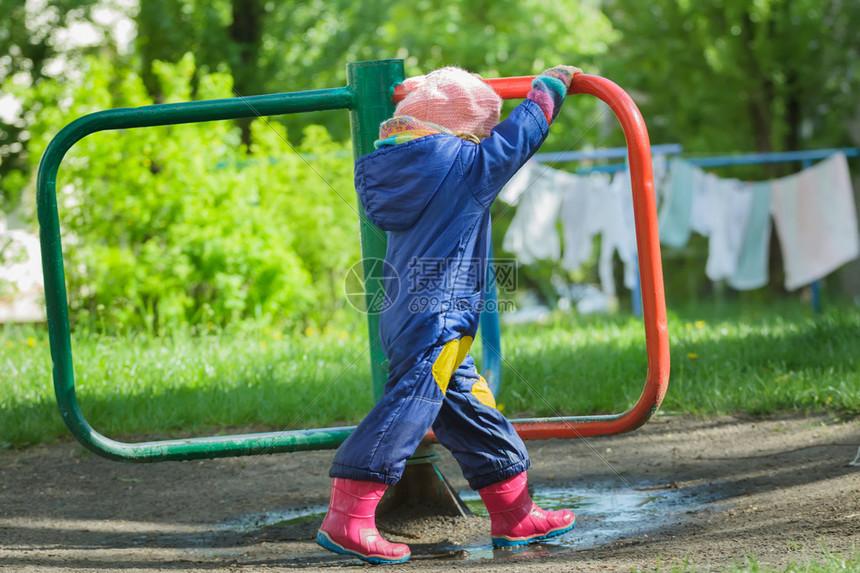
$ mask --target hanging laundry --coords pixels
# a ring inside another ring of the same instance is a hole
[[[523,193],[527,191],[534,178],[540,173],[541,167],[533,160],[529,160],[514,175],[503,188],[497,197],[500,200],[510,205],[516,205]]]
[[[557,170],[539,167],[532,172],[531,181],[518,196],[517,211],[504,237],[503,248],[518,257],[520,264],[530,264],[540,260],[560,260],[561,250],[559,235],[556,225],[563,195],[566,189],[557,182]]]
[[[678,248],[685,246],[689,240],[694,179],[701,169],[682,159],[676,158],[671,161],[668,177],[665,184],[661,186],[663,198],[658,217],[658,222],[660,242],[666,246]]]
[[[735,281],[736,288],[747,290],[760,287],[767,279],[767,255],[769,240],[768,185],[753,193],[754,185],[733,179],[723,179],[681,159],[673,159],[658,220],[662,245],[679,248],[686,244],[692,231],[709,238],[709,250],[705,273],[712,281],[725,280]],[[738,266],[743,254],[745,263],[739,275]],[[754,219],[750,221],[754,202],[756,206]],[[755,200],[764,191],[764,196]]]
[[[718,193],[720,178],[711,173],[707,173],[700,169],[693,172],[690,227],[692,231],[705,237],[709,237],[714,226],[717,207],[715,203],[718,199]]]
[[[780,243],[786,273],[785,287],[790,291],[806,285],[827,275],[860,255],[860,245],[853,193],[846,157],[839,151],[831,157],[794,175],[774,180],[772,186],[771,209]]]
[[[632,290],[637,285],[638,261],[638,256],[635,229],[635,218],[631,178],[630,173],[626,171],[616,173],[613,179],[613,184],[611,188],[615,193],[617,209],[621,216],[617,221],[621,223],[612,227],[615,245],[623,264],[624,272],[623,283],[626,288]]]
[[[664,186],[666,179],[668,175],[669,163],[668,159],[666,155],[661,154],[652,156],[652,173],[655,190],[655,193],[659,189]]]
[[[504,238],[502,248],[516,255],[522,264],[530,264],[538,260],[558,260],[566,271],[576,271],[591,258],[594,235],[601,235],[601,249],[598,268],[602,289],[608,295],[615,295],[615,283],[613,275],[613,256],[617,251],[624,267],[624,286],[629,289],[635,288],[638,267],[632,194],[629,173],[625,171],[616,174],[614,178],[604,172],[582,176],[549,168],[530,161],[508,183],[499,196],[501,200],[518,207]],[[666,170],[665,156],[656,156],[652,164],[654,176],[663,179]],[[564,251],[562,257],[557,225],[561,221]]]
[[[588,233],[593,236],[601,233],[605,225],[604,220],[611,216],[611,202],[607,200],[612,180],[612,176],[608,173],[594,172],[584,176],[584,187],[588,195],[588,201],[589,211],[586,222]]]
[[[744,183],[735,179],[721,179],[709,175],[706,182],[707,200],[710,209],[708,224],[709,239],[708,254],[705,272],[709,279],[713,281],[726,280],[734,276],[742,246],[743,232],[748,220],[753,197]]]
[[[560,210],[560,217],[564,247],[561,265],[565,270],[573,272],[578,270],[591,258],[593,238],[597,231],[590,223],[591,219],[590,210],[593,196],[588,177],[560,172],[557,181],[565,189]]]
[[[727,283],[735,290],[751,290],[763,287],[768,283],[769,277],[768,266],[771,229],[770,207],[771,199],[771,182],[766,181],[746,184],[746,190],[752,197],[749,213],[743,228],[735,271]]]
[[[589,218],[592,222],[592,232],[600,234],[601,242],[598,271],[603,292],[611,296],[616,295],[613,267],[613,255],[617,251],[624,266],[624,284],[626,288],[633,289],[636,283],[635,225],[633,219],[632,197],[628,172],[618,172],[612,180],[607,174],[596,173],[589,176],[590,198]]]

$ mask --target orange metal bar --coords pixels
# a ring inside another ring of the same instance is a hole
[[[629,95],[614,82],[598,76],[576,74],[568,93],[593,95],[606,103],[618,117],[627,141],[633,199],[635,227],[639,264],[648,367],[644,389],[637,402],[626,412],[614,415],[565,417],[511,420],[522,439],[571,438],[615,434],[634,430],[646,422],[660,406],[667,390],[670,367],[670,360],[666,311],[649,138],[643,118]],[[524,99],[530,90],[534,75],[484,80],[504,99]],[[393,98],[396,103],[405,96],[407,91],[402,84],[396,87]]]

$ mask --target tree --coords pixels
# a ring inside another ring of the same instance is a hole
[[[758,151],[765,152],[838,147],[851,144],[848,119],[857,115],[856,95],[860,82],[860,37],[856,32],[860,23],[860,3],[841,0],[652,0],[646,3],[633,0],[605,0],[605,11],[622,38],[612,47],[606,69],[626,87],[635,91],[654,142],[681,142],[687,152],[717,153]],[[764,179],[799,169],[800,165],[772,164],[764,166],[739,167],[722,172],[742,177]],[[667,290],[685,275],[701,285],[701,269],[678,268],[679,261],[667,260]],[[782,271],[779,249],[771,248],[771,276],[778,276]],[[704,258],[704,244],[696,247]]]
[[[97,33],[106,34],[104,28],[93,21],[92,10],[99,0],[46,0],[40,3],[15,0],[0,0],[0,97],[10,93],[10,83],[26,86],[37,84],[48,78],[54,80],[62,78],[65,72],[63,65],[51,65],[74,60],[82,54],[93,51],[93,46],[71,47],[64,45],[59,33],[71,25],[84,23],[92,25]],[[26,110],[22,108],[17,117],[10,120],[0,118],[0,211],[8,211],[18,206],[22,184],[19,174],[27,164],[24,145],[31,135],[29,127],[34,110]]]
[[[837,0],[706,0],[694,3],[688,0],[655,0],[645,3],[632,0],[606,0],[605,11],[622,38],[613,46],[608,69],[627,86],[645,95],[642,103],[656,141],[681,141],[689,151],[778,151],[820,146],[833,147],[848,142],[843,118],[853,115],[860,75],[858,64],[860,3]]]
[[[136,19],[142,72],[151,92],[154,85],[146,70],[153,59],[172,61],[187,50],[197,54],[202,69],[232,69],[237,96],[343,86],[346,62],[397,57],[406,60],[407,75],[420,74],[445,65],[459,65],[487,76],[535,74],[556,63],[591,64],[592,70],[614,36],[610,24],[596,7],[585,5],[560,11],[536,0],[487,2],[483,0],[459,0],[438,5],[427,0],[406,5],[392,0],[263,3],[259,0],[217,0],[209,3],[196,0],[156,0],[142,4]],[[348,137],[348,124],[339,116],[322,112],[281,119],[294,135],[311,122],[322,124],[339,140]],[[579,110],[579,115],[595,108],[591,105]],[[574,117],[572,105],[567,113]]]

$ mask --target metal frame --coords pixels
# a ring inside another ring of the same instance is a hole
[[[342,88],[108,110],[87,115],[66,126],[49,144],[40,163],[37,182],[37,202],[48,322],[55,392],[62,418],[73,435],[87,448],[106,458],[129,462],[199,459],[318,449],[336,449],[348,436],[354,427],[342,427],[132,443],[117,442],[95,431],[81,414],[75,393],[71,341],[56,192],[56,178],[62,158],[77,141],[97,131],[286,114],[317,110],[350,109],[355,158],[372,152],[379,124],[392,115],[395,100],[403,95],[403,60],[385,60],[347,64],[348,85]],[[577,75],[569,92],[596,96],[606,102],[619,118],[628,141],[643,300],[648,367],[644,390],[635,405],[629,411],[616,415],[512,420],[523,439],[582,437],[627,432],[644,424],[660,405],[667,388],[669,372],[669,346],[648,135],[640,113],[628,95],[613,82],[596,76]],[[367,279],[380,267],[367,261],[385,256],[385,235],[360,212],[360,235]],[[380,397],[385,381],[387,365],[378,342],[378,314],[367,314],[371,343],[371,367],[375,397]],[[525,98],[533,77],[521,77],[486,80],[505,99]],[[489,355],[498,356],[492,367],[496,377],[501,367],[497,323],[481,319]],[[368,300],[379,294],[368,290]]]
[[[636,105],[627,93],[611,80],[597,76],[576,74],[568,93],[593,95],[606,103],[619,119],[626,138],[632,188],[635,226],[648,366],[644,388],[637,402],[626,412],[613,415],[538,418],[510,420],[523,439],[572,438],[623,433],[640,427],[654,414],[661,404],[668,386],[670,363],[667,321],[652,166],[650,141],[644,121]],[[534,75],[485,80],[504,99],[523,99],[530,90]],[[400,85],[395,92],[395,100],[405,95],[406,90]]]

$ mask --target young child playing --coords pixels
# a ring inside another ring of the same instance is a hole
[[[407,460],[431,426],[440,443],[452,452],[471,488],[478,491],[490,515],[493,546],[520,545],[561,534],[575,527],[575,516],[569,510],[545,511],[533,504],[527,490],[528,455],[524,444],[506,418],[495,407],[494,398],[468,352],[479,325],[490,237],[490,205],[504,185],[543,143],[578,68],[557,65],[535,78],[527,98],[500,124],[501,98],[478,76],[451,66],[405,81],[411,90],[395,109],[394,117],[381,125],[375,152],[356,160],[355,186],[369,219],[387,234],[386,271],[383,278],[389,300],[380,317],[379,339],[390,366],[384,396],[337,451],[329,474],[333,478],[330,504],[316,541],[325,548],[373,563],[394,563],[409,560],[409,546],[387,542],[375,526],[375,509],[386,488],[400,480]]]

